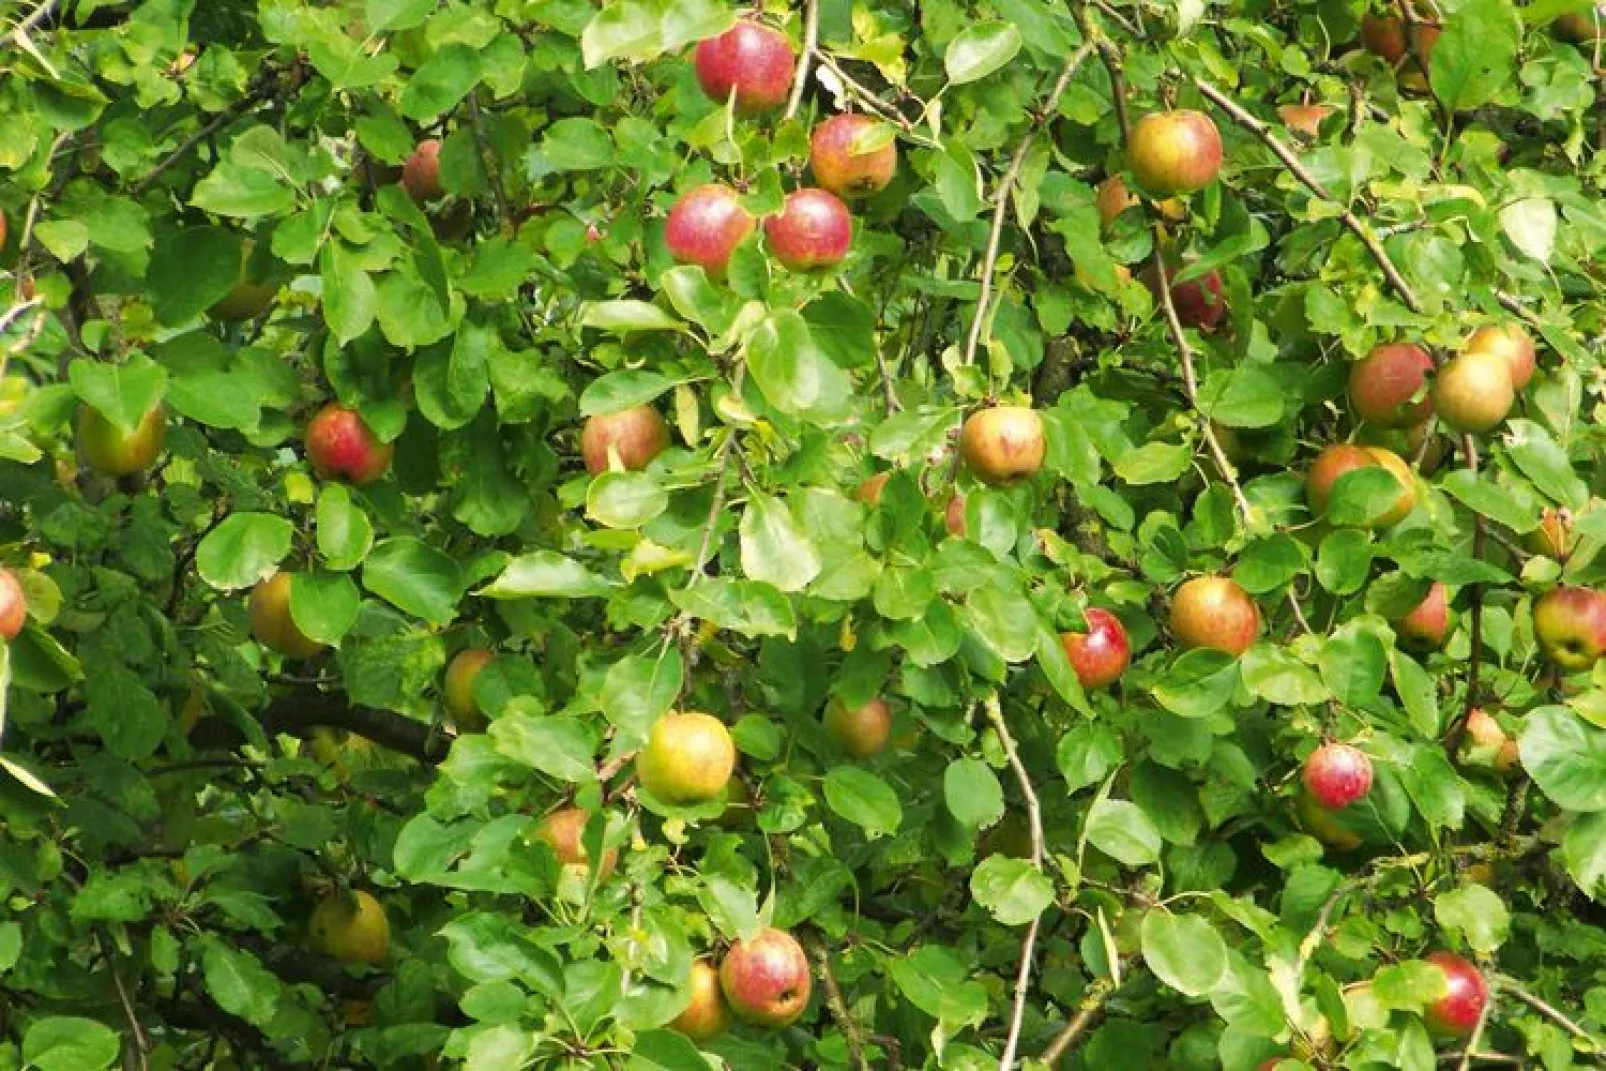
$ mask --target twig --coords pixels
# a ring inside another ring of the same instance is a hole
[[[1504,975],[1497,975],[1492,979],[1499,991],[1513,996],[1548,1018],[1576,1037],[1585,1039],[1598,1044],[1596,1039],[1569,1017],[1542,999],[1528,991],[1514,979]]]
[[[998,697],[993,693],[984,702],[985,711],[1000,741],[1026,803],[1031,841],[1031,863],[1035,870],[1042,871],[1045,852],[1039,800],[1004,717]],[[1015,995],[1010,1027],[999,1066],[1000,1071],[1008,1071],[1015,1063],[1030,985],[1031,970],[1041,916],[1032,918],[1023,941],[1020,964],[1015,985]]]
[[[883,101],[872,91],[850,75],[827,53],[816,50],[815,61],[831,72],[844,88],[848,90],[855,101],[897,126],[907,134],[914,132],[914,123],[893,106]]]
[[[811,933],[804,936],[804,943],[813,958],[824,989],[826,1004],[841,1031],[848,1050],[849,1062],[856,1071],[869,1071],[870,1066],[864,1054],[864,1040],[861,1028],[851,1014],[840,986],[830,965],[829,954],[823,942],[815,935]]]
[[[1484,1001],[1473,1031],[1468,1041],[1459,1066],[1459,1071],[1469,1071],[1472,1065],[1473,1055],[1481,1042],[1495,1003],[1492,996]]]
[[[1466,696],[1461,714],[1448,730],[1445,737],[1445,748],[1452,756],[1459,744],[1472,710],[1477,706],[1482,652],[1482,606],[1483,584],[1469,584],[1470,642],[1471,648],[1468,667]],[[1472,553],[1474,559],[1482,560],[1486,542],[1486,528],[1483,515],[1473,510],[1474,531]],[[1471,434],[1465,434],[1461,440],[1466,469],[1474,475],[1478,472],[1479,464],[1475,440]]]
[[[274,700],[259,716],[264,731],[270,734],[308,735],[315,728],[323,727],[343,729],[396,752],[408,755],[427,765],[435,765],[444,760],[450,748],[451,738],[433,725],[401,714],[352,704],[344,696],[303,687]],[[205,718],[191,734],[191,742],[200,750],[237,746],[241,741],[240,731],[222,718]]]
[[[718,523],[724,504],[727,480],[737,432],[732,428],[720,448],[717,460],[719,466],[716,480],[715,491],[693,566],[692,575],[688,580],[687,587],[694,586],[704,574],[709,557],[713,535]],[[732,383],[733,391],[739,398],[745,374],[745,365],[738,367]]]
[[[805,8],[803,48],[798,61],[793,87],[784,115],[784,119],[791,119],[795,117],[801,105],[814,56],[818,48],[818,37],[819,23],[818,0],[807,0]]]
[[[16,25],[12,33],[26,35],[42,23],[52,12],[56,5],[57,0],[41,0],[41,2],[31,14]]]
[[[205,138],[237,118],[263,99],[264,92],[259,90],[230,106],[182,142],[131,187],[130,193],[135,196],[142,194],[167,170]]]
[[[1098,979],[1089,986],[1078,1005],[1078,1009],[1064,1028],[1044,1050],[1039,1059],[1051,1068],[1075,1046],[1103,1010],[1104,1005],[1115,990],[1114,981],[1107,979]]]
[[[102,934],[97,932],[97,941],[110,973],[120,1002],[131,1031],[131,1040],[135,1048],[138,1067],[143,1071],[148,1071],[149,1065],[148,1056],[149,1044],[129,995],[118,966],[118,956],[110,941]]]
[[[479,152],[482,166],[487,170],[489,181],[497,204],[498,214],[503,226],[511,223],[512,215],[503,179],[500,158],[495,159],[496,166],[493,170],[486,161],[494,157],[475,93],[470,91],[467,100],[471,123]]]

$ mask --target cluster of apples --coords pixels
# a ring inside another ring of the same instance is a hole
[[[692,963],[690,979],[691,1001],[684,1011],[668,1026],[700,1044],[729,1029],[733,1017],[754,1026],[779,1029],[793,1023],[806,1009],[812,988],[808,959],[801,944],[787,931],[771,928],[732,943],[717,966],[705,959]]]

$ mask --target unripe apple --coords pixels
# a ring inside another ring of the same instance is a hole
[[[1285,104],[1278,107],[1279,116],[1288,128],[1312,138],[1319,137],[1321,124],[1334,110],[1331,106],[1320,104]]]
[[[615,412],[595,415],[588,419],[582,433],[581,448],[587,472],[594,476],[610,470],[610,449],[626,471],[640,471],[670,445],[670,430],[661,415],[649,405],[642,404]]]
[[[731,778],[736,758],[734,745],[726,726],[710,714],[695,712],[663,714],[653,725],[646,745],[638,754],[635,761],[636,771],[641,784],[656,797],[672,804],[697,804],[716,797]]]
[[[1364,752],[1348,744],[1328,743],[1319,747],[1307,757],[1301,771],[1302,784],[1314,802],[1330,810],[1340,810],[1357,802],[1369,793],[1373,778],[1371,760]]]
[[[1512,408],[1515,398],[1511,361],[1503,354],[1486,350],[1469,350],[1452,358],[1441,367],[1434,379],[1432,387],[1433,408],[1440,420],[1455,430],[1474,434],[1490,431],[1504,421]]]
[[[405,190],[414,202],[421,205],[441,198],[446,194],[440,179],[440,162],[441,140],[433,138],[420,141],[403,166],[401,182]]]
[[[394,445],[380,442],[356,411],[331,401],[309,421],[305,431],[305,453],[314,471],[320,478],[338,480],[362,487],[378,480],[388,471],[394,451]]]
[[[1537,360],[1535,344],[1531,336],[1517,323],[1509,323],[1503,325],[1482,327],[1472,333],[1465,346],[1466,352],[1481,351],[1496,353],[1506,358],[1509,363],[1513,387],[1519,391],[1526,387],[1535,373]]]
[[[0,637],[8,642],[15,639],[25,625],[27,614],[26,596],[16,575],[11,569],[0,568]]]
[[[738,940],[732,944],[720,967],[721,988],[735,1015],[747,1023],[778,1029],[796,1020],[806,1009],[811,990],[810,968],[804,949],[788,932],[767,928],[748,940]]]
[[[1099,608],[1090,608],[1084,612],[1087,632],[1062,632],[1060,639],[1068,659],[1083,689],[1089,691],[1109,687],[1119,679],[1129,664],[1131,655],[1129,638],[1122,622],[1112,612]]]
[[[253,240],[247,239],[242,245],[241,271],[235,286],[221,299],[208,309],[208,315],[215,320],[230,322],[240,322],[254,319],[265,311],[271,304],[278,291],[277,283],[270,278],[258,278],[252,272],[255,244]]]
[[[1166,269],[1167,280],[1171,280],[1170,293],[1172,304],[1181,326],[1211,332],[1216,328],[1228,311],[1222,279],[1218,271],[1212,270],[1199,277],[1180,282],[1175,282],[1175,276],[1186,266],[1167,264]],[[1158,272],[1151,258],[1140,277],[1157,303],[1161,300]]]
[[[876,474],[863,480],[858,486],[855,492],[855,498],[867,507],[874,508],[878,506],[886,484],[891,477],[892,471],[888,470]]]
[[[1329,445],[1318,455],[1306,475],[1305,486],[1307,501],[1313,513],[1320,516],[1326,513],[1333,489],[1340,477],[1352,471],[1365,468],[1383,467],[1392,473],[1401,487],[1399,496],[1392,507],[1372,520],[1366,527],[1386,528],[1398,523],[1413,510],[1416,504],[1415,481],[1407,464],[1393,452],[1380,447],[1370,447],[1342,443]]]
[[[966,518],[966,501],[963,495],[956,493],[950,498],[944,512],[944,525],[950,535],[962,538],[966,536],[968,531],[968,526]]]
[[[718,277],[723,275],[735,250],[754,230],[753,216],[742,205],[736,191],[724,185],[707,184],[695,188],[682,195],[671,208],[666,225],[665,240],[672,257],[679,263],[701,265],[710,276]]]
[[[718,969],[707,961],[699,960],[691,965],[689,984],[691,999],[685,1010],[668,1024],[670,1028],[699,1043],[709,1040],[729,1029],[732,1022],[732,1016],[721,989]]]
[[[125,433],[89,405],[79,407],[77,427],[77,441],[79,452],[86,464],[96,472],[109,476],[126,476],[145,471],[152,467],[160,453],[165,437],[167,419],[162,407],[157,407],[146,413],[132,433]]]
[[[1464,763],[1485,766],[1502,775],[1510,773],[1520,766],[1520,752],[1518,744],[1504,730],[1496,719],[1481,708],[1474,708],[1467,715],[1460,756]]]
[[[1560,561],[1570,554],[1574,540],[1573,516],[1570,510],[1564,507],[1558,508],[1546,508],[1542,511],[1541,525],[1523,538],[1524,546],[1534,553],[1544,555]]]
[[[723,34],[701,41],[696,48],[694,62],[699,83],[709,98],[723,105],[734,95],[736,114],[749,117],[773,110],[785,103],[790,93],[796,60],[789,39],[779,30],[745,18]]]
[[[389,955],[390,927],[383,905],[369,893],[359,890],[351,893],[335,892],[322,899],[314,908],[309,918],[308,941],[313,950],[348,964],[378,965]]]
[[[1170,612],[1170,628],[1180,645],[1187,649],[1205,648],[1217,650],[1235,657],[1245,652],[1257,639],[1261,623],[1260,613],[1254,601],[1243,588],[1230,578],[1215,576],[1191,578],[1179,587],[1173,597]]]
[[[443,705],[454,726],[461,732],[482,732],[488,723],[475,701],[474,685],[479,673],[495,658],[491,651],[481,648],[468,648],[457,653],[448,665],[444,675],[442,690]]]
[[[281,570],[256,584],[248,600],[247,611],[252,635],[263,645],[289,658],[305,660],[325,650],[325,645],[306,636],[296,625],[291,615],[290,605],[292,577],[290,572]]]
[[[1323,806],[1302,789],[1296,796],[1296,809],[1301,825],[1305,831],[1322,843],[1340,851],[1351,851],[1364,844],[1364,838],[1347,823],[1343,811],[1329,809]]]
[[[765,232],[771,250],[781,264],[794,272],[834,267],[843,261],[851,248],[853,232],[852,218],[846,205],[835,194],[823,189],[804,187],[787,195],[782,212],[765,219]]]
[[[1441,1037],[1458,1037],[1470,1035],[1482,1017],[1489,995],[1487,984],[1477,968],[1462,957],[1445,951],[1437,951],[1423,958],[1437,967],[1445,974],[1446,992],[1424,1010],[1424,1020],[1432,1033]]]
[[[878,192],[891,183],[897,169],[897,147],[892,141],[866,151],[865,144],[884,126],[877,119],[858,113],[842,113],[828,118],[816,126],[810,137],[810,167],[819,186],[846,200],[858,199]]]
[[[891,734],[892,714],[886,703],[877,696],[858,708],[852,708],[838,699],[833,699],[826,707],[823,717],[823,725],[828,735],[843,752],[853,758],[866,758],[878,754],[885,749]]]
[[[547,844],[553,851],[562,867],[573,867],[589,873],[590,860],[583,843],[583,835],[591,815],[579,807],[567,807],[552,812],[543,817],[535,833],[535,838]],[[598,872],[599,880],[605,880],[613,874],[617,860],[617,849],[606,848]]]
[[[1140,185],[1159,198],[1190,194],[1210,184],[1218,175],[1223,159],[1222,143],[1216,125],[1209,117],[1197,111],[1178,110],[1150,114],[1143,117],[1132,131],[1129,157],[1132,173]]]
[[[1425,650],[1437,650],[1442,648],[1451,630],[1451,615],[1449,610],[1446,586],[1441,582],[1434,582],[1422,600],[1408,613],[1392,622],[1396,634],[1407,646]]]
[[[1348,380],[1348,391],[1356,416],[1369,423],[1385,428],[1407,428],[1421,423],[1432,415],[1432,403],[1425,389],[1427,374],[1433,367],[1432,357],[1423,349],[1413,344],[1395,343],[1377,346],[1363,359],[1351,365]]]
[[[967,467],[983,483],[996,486],[1007,485],[1031,477],[1040,469],[1046,455],[1046,436],[1041,416],[1032,408],[1021,406],[997,406],[974,413],[964,422],[960,443],[961,456]]]
[[[1534,635],[1540,650],[1548,660],[1566,672],[1576,672],[1590,668],[1606,651],[1606,596],[1592,589],[1574,586],[1560,586],[1544,593],[1536,602],[1533,611]]]

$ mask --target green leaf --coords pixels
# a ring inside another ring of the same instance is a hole
[[[604,526],[619,529],[639,528],[658,517],[669,506],[668,494],[654,476],[645,472],[607,471],[594,478],[587,489],[586,508],[589,516]]]
[[[464,581],[458,564],[447,554],[415,538],[397,537],[377,543],[363,564],[362,581],[365,588],[403,610],[436,625],[447,625],[455,618],[457,605],[464,592]]]
[[[593,780],[595,776],[593,761],[598,742],[593,729],[577,719],[562,717],[539,717],[520,712],[515,707],[492,723],[489,732],[500,754],[562,781],[577,782]]]
[[[579,562],[553,551],[538,550],[517,557],[508,563],[495,581],[475,593],[482,597],[497,599],[536,597],[570,598],[603,597],[608,594],[609,585]]]
[[[366,0],[365,8],[367,29],[372,35],[406,29],[421,25],[436,7],[436,0]]]
[[[1151,442],[1124,453],[1114,463],[1115,474],[1128,484],[1140,486],[1175,482],[1192,464],[1192,451],[1184,444],[1160,442]]]
[[[632,407],[649,403],[674,387],[677,381],[656,372],[630,369],[607,373],[591,381],[582,393],[579,402],[581,415],[587,417],[618,412]]]
[[[91,1019],[73,1017],[53,1016],[35,1020],[29,1027],[22,1044],[22,1057],[25,1064],[40,1071],[98,1071],[115,1063],[121,1050],[121,1043],[117,1034],[104,1024]]]
[[[1505,903],[1491,890],[1481,884],[1469,884],[1440,895],[1435,899],[1434,912],[1439,925],[1452,934],[1458,935],[1477,953],[1492,954],[1504,943],[1509,934],[1510,916]]]
[[[1529,420],[1513,418],[1507,422],[1507,431],[1504,442],[1507,456],[1540,491],[1559,504],[1578,510],[1589,500],[1589,491],[1583,480],[1577,476],[1565,452],[1542,426]]]
[[[1054,900],[1053,882],[1044,873],[1025,860],[995,854],[987,857],[971,872],[970,885],[972,896],[1001,924],[1011,926],[1025,925],[1041,914]]]
[[[655,657],[631,654],[614,663],[605,675],[599,699],[604,716],[621,732],[614,745],[621,750],[633,750],[645,742],[652,724],[675,704],[684,686],[684,664],[678,648],[668,645]]]
[[[430,120],[456,106],[479,81],[481,74],[480,52],[466,45],[453,43],[431,52],[428,59],[406,81],[398,102],[398,109],[403,116],[418,121]]]
[[[295,193],[272,171],[245,167],[231,159],[226,159],[195,185],[190,201],[194,207],[214,215],[243,219],[253,219],[286,213],[295,205]]]
[[[796,614],[790,598],[767,583],[716,578],[672,593],[671,597],[675,604],[690,615],[746,636],[775,636],[794,637],[797,629]]]
[[[1370,574],[1373,557],[1371,533],[1360,530],[1340,529],[1324,537],[1318,551],[1315,570],[1317,580],[1331,593],[1341,595],[1353,594],[1362,588]]]
[[[538,148],[544,170],[565,171],[583,171],[609,167],[614,161],[614,142],[607,130],[592,118],[571,117],[552,123],[544,132]]]
[[[1227,969],[1227,949],[1224,941],[1208,920],[1196,914],[1173,914],[1162,909],[1152,909],[1145,914],[1140,929],[1141,945],[1145,963],[1158,979],[1185,996],[1198,997],[1207,995],[1221,980]]]
[[[1203,718],[1221,709],[1232,699],[1242,680],[1240,662],[1222,652],[1208,649],[1196,649],[1185,652],[1170,665],[1152,689],[1155,699],[1168,710],[1184,718]]]
[[[1568,826],[1562,844],[1562,856],[1569,873],[1582,891],[1592,899],[1598,901],[1606,897],[1606,810],[1577,816]]]
[[[950,763],[944,774],[944,800],[949,811],[964,827],[979,829],[993,825],[1004,816],[1004,795],[996,774],[985,762],[971,758],[961,758]]]
[[[685,1036],[672,1030],[660,1029],[637,1034],[631,1047],[630,1058],[623,1071],[706,1071],[709,1062],[699,1053],[696,1045]],[[500,1066],[514,1066],[509,1063]]]
[[[1158,862],[1163,841],[1153,822],[1143,810],[1130,801],[1100,798],[1089,811],[1086,824],[1086,836],[1089,843],[1127,867],[1142,867]]]
[[[303,634],[320,643],[337,646],[356,622],[361,606],[360,593],[348,574],[320,571],[298,572],[292,577],[290,611],[294,624]]]
[[[1020,31],[1011,23],[996,21],[967,26],[950,42],[944,55],[944,65],[950,81],[957,85],[979,80],[997,71],[1009,63],[1020,50],[1022,43]]]
[[[1543,504],[1522,484],[1499,484],[1467,469],[1458,469],[1446,475],[1440,483],[1441,488],[1471,509],[1520,534],[1530,531],[1538,526]]]
[[[68,378],[77,396],[125,434],[133,433],[145,416],[161,402],[167,382],[167,371],[143,355],[137,355],[120,364],[76,358],[69,366]]]
[[[377,290],[370,276],[360,268],[356,258],[345,252],[338,240],[324,244],[319,260],[322,289],[324,317],[337,342],[343,345],[363,334],[371,327],[376,317],[378,301]]]
[[[698,893],[698,900],[721,934],[732,939],[750,939],[762,929],[756,891],[719,874],[714,874],[707,877]]]
[[[290,552],[295,531],[293,524],[283,517],[262,513],[234,513],[226,518],[199,543],[195,554],[196,567],[203,580],[215,588],[229,590],[251,587],[272,574]]]
[[[1261,428],[1273,426],[1281,420],[1284,412],[1286,393],[1282,381],[1257,365],[1247,364],[1211,374],[1201,386],[1199,394],[1201,409],[1207,417],[1225,426],[1239,428]]]
[[[819,554],[784,502],[755,489],[750,492],[739,526],[742,570],[750,579],[768,583],[784,593],[802,590],[820,573],[822,567]]]
[[[652,58],[661,50],[660,18],[658,6],[650,0],[621,0],[603,7],[585,28],[581,40],[584,65],[589,70],[609,61],[621,58],[642,61]]]
[[[157,318],[165,324],[178,325],[191,321],[230,292],[242,274],[242,241],[234,232],[214,227],[192,227],[173,232],[159,240],[155,248],[146,281]]]
[[[1592,727],[1564,706],[1544,706],[1528,712],[1518,741],[1522,766],[1548,798],[1560,806],[1572,811],[1591,812],[1606,810],[1606,731]]]
[[[684,330],[684,325],[657,305],[642,300],[623,299],[591,302],[583,306],[580,318],[581,326],[622,334],[639,331]]]
[[[782,413],[822,418],[838,413],[847,405],[853,391],[846,376],[815,344],[806,321],[796,312],[783,310],[775,313],[756,328],[747,340],[746,353],[748,370],[765,399]]]
[[[1296,659],[1285,649],[1261,643],[1252,648],[1239,659],[1244,684],[1255,694],[1268,702],[1285,706],[1306,705],[1323,702],[1331,696],[1318,673]]]
[[[251,953],[231,948],[217,940],[208,940],[202,961],[207,992],[223,1011],[259,1026],[267,1025],[276,1015],[281,984],[277,976],[269,972]]]
[[[316,507],[316,539],[319,552],[330,569],[351,570],[361,563],[373,545],[374,535],[372,524],[364,510],[353,501],[350,490],[343,484],[332,483],[324,485],[320,492]]]
[[[822,785],[827,804],[839,816],[861,827],[871,839],[897,832],[902,820],[902,808],[897,796],[885,781],[870,771],[850,766],[836,766],[828,772]]]
[[[1499,91],[1512,84],[1516,77],[1516,58],[1520,34],[1519,22],[1509,0],[1469,0],[1451,13],[1432,51],[1429,79],[1436,97],[1452,110],[1468,110],[1490,102]]]

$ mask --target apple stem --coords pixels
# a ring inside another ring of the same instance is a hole
[[[795,78],[787,106],[783,114],[783,119],[789,120],[795,117],[800,108],[810,72],[813,59],[818,47],[818,31],[819,23],[818,0],[807,0],[805,7],[803,47],[798,60]]]

